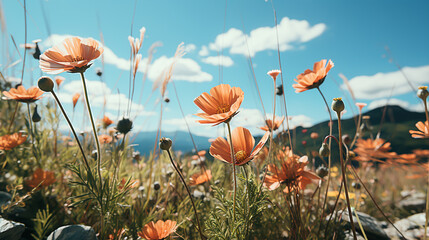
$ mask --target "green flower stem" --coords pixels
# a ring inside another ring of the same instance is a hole
[[[341,113],[337,111],[338,123],[338,127],[339,135],[338,139],[339,143],[339,149],[340,159],[342,171],[342,176],[344,184],[345,196],[346,196],[347,206],[349,214],[350,223],[352,228],[354,240],[357,240],[357,237],[355,227],[353,221],[353,217],[350,205],[350,202],[348,192],[347,181],[345,171],[346,170],[345,165],[343,158],[343,153],[342,146],[343,148],[342,139],[341,120]]]
[[[174,162],[171,155],[170,150],[167,150],[168,155],[171,162],[171,163],[178,174],[186,189],[192,204],[196,219],[198,226],[199,233],[202,240],[204,240],[206,239],[202,232],[202,227],[201,229],[200,223],[195,205],[190,191],[189,188],[186,183],[183,176],[178,168]]]
[[[87,108],[89,117],[91,122],[93,134],[94,136],[94,140],[96,144],[97,152],[97,171],[99,176],[99,180],[100,188],[101,190],[103,187],[103,185],[101,171],[101,149],[100,144],[98,139],[97,128],[96,128],[92,113],[91,108],[89,101],[86,83],[85,79],[84,74],[83,72],[80,72],[83,87],[85,99],[85,101]]]
[[[237,186],[236,175],[236,164],[234,150],[232,140],[232,135],[229,122],[226,123],[228,128],[229,138],[231,156],[231,160],[233,168],[234,187],[233,204],[233,220],[235,223],[235,215],[236,197]]]

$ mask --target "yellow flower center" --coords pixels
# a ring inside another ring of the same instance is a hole
[[[226,104],[221,104],[223,105],[218,106],[217,110],[217,114],[225,113],[230,111],[230,106]]]
[[[248,156],[246,152],[242,150],[241,150],[236,153],[235,154],[235,158],[237,163],[239,163],[245,160]]]

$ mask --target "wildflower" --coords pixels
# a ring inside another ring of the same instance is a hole
[[[18,146],[26,141],[27,137],[28,136],[22,136],[22,133],[13,133],[15,134],[1,136],[0,139],[0,150],[10,150]]]
[[[365,103],[357,103],[355,104],[359,109],[360,112],[363,108],[364,107],[368,105]]]
[[[27,90],[21,85],[16,88],[11,88],[9,92],[3,90],[3,94],[10,99],[12,99],[21,102],[27,103],[31,103],[41,99],[41,96],[44,92],[39,89],[40,88],[35,87],[31,87]]]
[[[233,130],[232,135],[232,142],[234,150],[235,156],[234,155],[236,165],[241,165],[245,164],[254,158],[259,152],[263,147],[267,140],[269,135],[267,131],[255,148],[254,148],[255,141],[249,130],[242,127],[238,127]],[[226,162],[232,163],[230,146],[228,142],[223,137],[218,137],[211,145],[209,153],[214,157]]]
[[[268,74],[268,75],[272,77],[275,82],[277,77],[281,72],[280,70],[272,70],[266,73]]]
[[[57,86],[59,87],[65,79],[64,77],[60,76],[56,76],[55,79]]]
[[[34,172],[31,178],[32,179],[27,180],[26,183],[29,187],[34,188],[39,187],[46,187],[56,182],[54,172],[50,171],[45,171],[39,168],[37,168]]]
[[[267,175],[264,181],[264,186],[270,190],[274,190],[278,188],[282,184],[286,184],[285,192],[289,192],[296,188],[301,190],[305,189],[306,185],[310,183],[314,180],[318,180],[321,178],[314,173],[306,170],[306,165],[308,164],[308,160],[307,156],[302,157],[298,159],[295,155],[294,157],[287,158],[282,161],[282,166],[280,170],[276,165],[272,164],[268,165],[268,170],[271,175]]]
[[[391,158],[396,156],[396,153],[392,152],[388,152],[391,150],[390,143],[385,141],[384,139],[378,138],[374,140],[370,139],[357,139],[356,143],[356,147],[354,150],[354,152],[359,155],[355,158],[355,160],[362,161],[379,161],[379,159],[383,158]]]
[[[198,156],[203,157],[205,156],[207,152],[205,151],[207,150],[200,150],[202,151],[198,151]]]
[[[192,175],[189,180],[190,180],[189,183],[190,186],[194,186],[197,185],[210,181],[212,177],[211,172],[211,170],[207,170],[202,173],[197,173]]]
[[[312,132],[310,135],[311,139],[317,139],[319,136],[320,135],[316,132]]]
[[[74,109],[81,95],[80,93],[75,93],[72,98],[73,105],[73,109]]]
[[[427,121],[424,123],[420,121],[415,125],[419,131],[411,130],[409,130],[409,132],[413,138],[429,138],[429,122]]]
[[[158,240],[163,239],[167,237],[171,234],[176,231],[176,221],[167,220],[167,221],[158,220],[155,224],[153,221],[152,221],[144,226],[141,231],[137,233],[138,235],[139,236],[145,239],[150,240]]]
[[[231,87],[227,84],[221,84],[210,89],[210,94],[206,93],[202,94],[194,100],[195,104],[205,112],[201,113],[194,114],[206,120],[198,120],[199,123],[204,124],[213,124],[213,126],[217,125],[224,122],[229,122],[232,117],[236,115],[239,108],[244,98],[244,92],[240,88],[236,87]]]
[[[98,42],[90,38],[86,39],[82,39],[78,37],[72,37],[64,40],[62,43],[47,50],[40,56],[39,66],[42,71],[53,74],[58,74],[66,71],[74,73],[75,72],[83,72],[91,66],[91,61],[99,57],[103,52],[103,48],[99,46]]]
[[[108,129],[106,128],[111,125],[113,122],[109,117],[105,116],[104,116],[102,120],[101,119],[103,127],[104,129]]]
[[[298,83],[292,85],[295,88],[297,93],[299,92],[303,92],[310,89],[317,88],[323,83],[330,69],[335,65],[333,63],[330,59],[326,65],[327,60],[325,59],[315,63],[314,64],[313,71],[309,69],[305,70],[304,73],[299,74],[294,80]]]
[[[106,144],[111,143],[113,139],[112,136],[106,135],[99,135],[98,138],[100,143],[102,144]]]
[[[267,125],[263,127],[261,127],[259,128],[265,131],[269,131],[273,128],[273,131],[277,130],[281,125],[285,118],[284,116],[280,118],[275,118],[275,122],[273,127],[273,122],[272,119],[267,119],[266,122]]]

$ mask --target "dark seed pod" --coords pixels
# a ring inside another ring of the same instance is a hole
[[[155,182],[153,186],[156,191],[158,191],[159,190],[161,186],[159,182]]]
[[[122,120],[118,121],[116,128],[117,131],[123,134],[125,134],[129,132],[132,129],[133,125],[132,121],[127,118],[122,118]]]
[[[37,123],[37,122],[41,121],[41,117],[38,113],[37,108],[38,110],[38,106],[37,104],[33,111],[32,120],[32,121]]]

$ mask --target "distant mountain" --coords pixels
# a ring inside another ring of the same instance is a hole
[[[162,132],[162,137],[167,137],[173,140],[173,147],[175,151],[179,150],[186,153],[194,150],[194,146],[190,137],[189,133],[184,131],[178,131],[174,132]],[[140,132],[132,144],[137,144],[133,149],[140,151],[141,154],[148,154],[153,150],[157,133],[158,132],[154,131],[149,132]],[[193,134],[194,141],[197,146],[198,150],[202,150],[210,148],[210,143],[208,141],[209,138],[207,137],[200,136]]]
[[[370,116],[369,120],[371,128],[371,132],[366,132],[363,136],[364,138],[369,137],[371,134],[375,137],[380,131],[380,137],[390,142],[391,143],[392,151],[399,153],[409,153],[414,149],[420,148],[425,149],[429,149],[429,139],[413,139],[408,131],[411,130],[417,130],[415,124],[419,121],[425,121],[426,118],[424,113],[409,111],[398,106],[394,105],[395,106],[387,106],[386,111],[384,107],[380,107],[363,113],[363,116]],[[297,142],[295,143],[297,152],[305,153],[308,149],[317,150],[320,146],[325,136],[329,135],[329,121],[324,121],[309,128],[305,128],[308,132],[303,133],[304,128],[299,127],[295,130]],[[352,139],[356,133],[357,116],[354,118],[345,119],[341,121],[343,135],[348,134]],[[336,115],[333,113],[333,135],[338,137],[338,128]],[[315,140],[311,139],[309,135],[313,132],[317,132],[319,134],[319,138]],[[380,130],[380,124],[384,113],[384,120]],[[302,141],[306,141],[307,143],[306,147],[303,146]]]
[[[381,128],[380,137],[390,142],[392,147],[392,151],[399,153],[409,153],[414,149],[420,148],[425,149],[429,149],[429,139],[413,139],[408,132],[411,129],[416,129],[415,124],[419,121],[425,121],[425,114],[423,113],[409,111],[398,106],[388,106],[385,113],[384,122]],[[329,121],[325,121],[308,128],[299,127],[291,131],[294,144],[294,151],[302,154],[306,154],[311,150],[318,150],[321,145],[323,138],[329,134]],[[194,147],[188,132],[182,131],[174,132],[163,132],[162,136],[171,138],[173,141],[173,146],[175,150],[180,150],[186,153],[192,151]],[[149,154],[153,149],[155,143],[156,131],[151,132],[141,132],[137,137],[133,143],[137,144],[134,148],[144,154]],[[370,122],[372,129],[371,133],[374,137],[378,133],[384,110],[384,106],[369,111],[362,114],[370,117]],[[350,118],[342,120],[342,125],[343,135],[348,134],[352,139],[356,131],[356,123],[354,118]],[[194,140],[199,150],[207,149],[210,147],[209,138],[193,134]],[[333,135],[338,137],[338,129],[336,117],[333,115],[334,122],[333,127]],[[309,137],[312,132],[318,132],[319,138],[314,140]],[[365,133],[364,138],[370,136],[370,133]],[[261,136],[254,138],[258,142]],[[306,141],[306,148],[301,142]],[[308,131],[303,133],[304,128]],[[284,134],[286,142],[287,137]],[[334,147],[332,151],[336,151]]]

